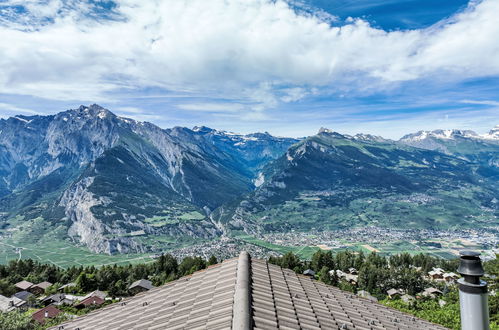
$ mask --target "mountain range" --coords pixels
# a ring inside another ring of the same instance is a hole
[[[422,131],[394,141],[366,134],[351,136],[323,129],[316,135],[301,139],[276,137],[264,132],[244,135],[203,127],[162,129],[150,123],[120,117],[97,105],[90,105],[48,116],[17,116],[0,120],[0,235],[7,235],[13,240],[38,242],[50,237],[85,246],[92,251],[109,254],[154,251],[166,243],[215,238],[240,232],[255,233],[316,228],[331,229],[365,225],[424,228],[447,228],[451,226],[497,225],[499,190],[499,126],[483,137],[471,131]]]

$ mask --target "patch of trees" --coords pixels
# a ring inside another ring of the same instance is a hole
[[[107,291],[111,297],[129,296],[127,289],[134,281],[141,279],[149,279],[157,286],[205,268],[209,265],[219,263],[214,256],[207,260],[200,257],[186,257],[180,263],[172,256],[168,254],[161,256],[153,262],[133,265],[111,265],[99,267],[91,266],[75,266],[64,269],[53,265],[40,263],[31,259],[21,260],[13,260],[5,265],[0,265],[0,294],[9,297],[16,292],[14,284],[20,281],[25,280],[35,283],[47,281],[55,284],[47,289],[47,293],[54,293],[58,287],[71,282],[77,283],[75,286],[66,288],[66,293],[86,293],[96,290]]]

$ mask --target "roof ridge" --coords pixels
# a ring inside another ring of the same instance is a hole
[[[239,256],[237,265],[236,286],[234,294],[232,326],[232,329],[248,330],[251,329],[251,299],[250,276],[250,256],[248,252],[242,251]]]

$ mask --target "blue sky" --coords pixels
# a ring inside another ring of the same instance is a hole
[[[495,14],[499,11],[499,0],[468,1],[394,0],[221,0],[109,1],[43,0],[0,0],[0,117],[18,114],[49,114],[95,102],[120,115],[152,122],[162,127],[203,125],[238,132],[268,131],[276,135],[301,136],[313,134],[321,127],[328,127],[343,133],[370,133],[392,138],[423,129],[449,128],[474,129],[481,134],[499,123],[499,23]]]

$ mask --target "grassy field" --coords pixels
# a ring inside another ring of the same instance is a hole
[[[98,266],[112,264],[130,264],[151,262],[153,259],[147,254],[130,254],[118,255],[96,254],[84,248],[75,247],[68,242],[54,240],[42,242],[38,244],[18,244],[9,240],[3,240],[0,243],[0,263],[7,263],[9,260],[21,258],[25,259],[30,258],[38,261],[50,263],[61,267],[65,267],[87,265],[94,265]]]
[[[237,238],[254,245],[260,246],[279,253],[284,254],[288,252],[292,252],[299,256],[300,258],[305,259],[310,259],[315,252],[320,249],[317,247],[301,246],[299,247],[278,245],[261,240],[249,235],[238,235]]]

